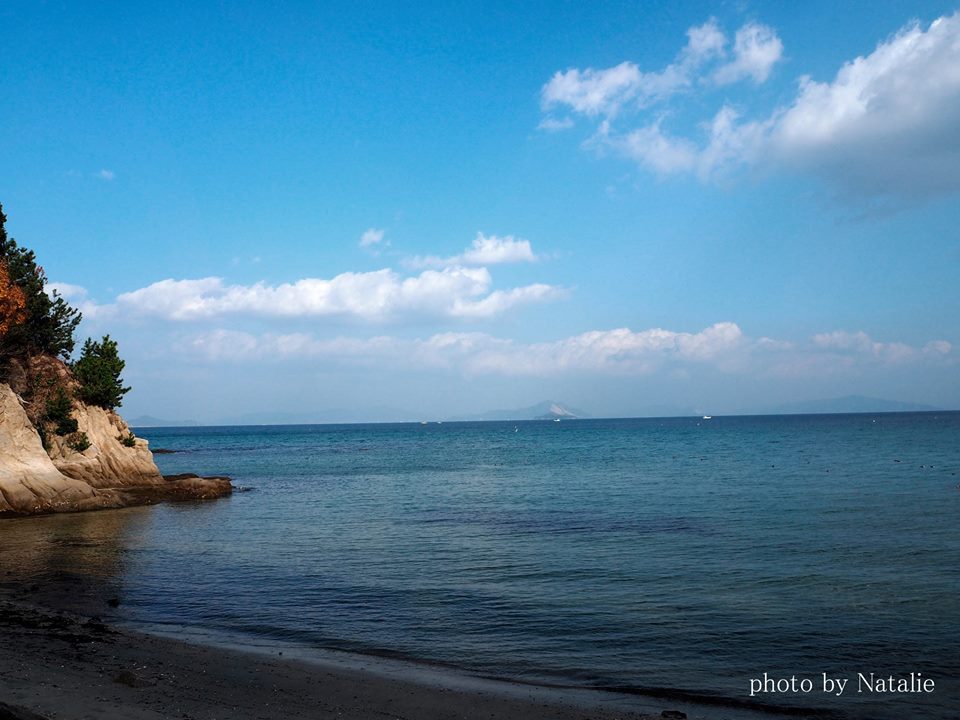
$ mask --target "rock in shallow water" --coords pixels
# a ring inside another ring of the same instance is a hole
[[[145,440],[137,439],[132,447],[122,444],[130,430],[117,414],[99,408],[79,404],[75,411],[80,426],[92,443],[82,453],[72,449],[57,438],[52,439],[49,452],[45,450],[18,397],[7,384],[0,384],[0,517],[5,516],[77,511],[156,503],[166,500],[207,500],[229,495],[233,489],[229,479],[222,477],[201,477],[191,474],[163,477],[157,468]]]

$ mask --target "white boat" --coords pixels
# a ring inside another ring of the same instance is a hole
[[[701,418],[704,420],[711,420],[712,418],[713,417],[709,415],[705,415]]]

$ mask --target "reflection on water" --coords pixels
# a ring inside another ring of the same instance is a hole
[[[153,507],[136,508],[9,519],[0,522],[0,587],[7,591],[28,592],[42,602],[64,609],[101,614],[107,598],[120,594],[128,556],[139,547],[153,520]]]

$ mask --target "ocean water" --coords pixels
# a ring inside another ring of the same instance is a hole
[[[480,675],[716,701],[713,718],[741,705],[817,710],[848,718],[946,718],[960,715],[960,413],[531,422],[141,429],[153,447],[179,451],[155,457],[164,473],[227,474],[248,491],[226,500],[11,522],[0,525],[0,562],[33,568],[37,576],[69,569],[102,577],[121,598],[118,619],[143,626],[191,631],[243,643],[348,650],[447,665]],[[856,693],[858,673],[903,677],[915,672],[936,682],[932,694]],[[751,680],[769,677],[811,679],[812,692],[750,694]],[[822,673],[851,680],[841,697],[822,692]]]

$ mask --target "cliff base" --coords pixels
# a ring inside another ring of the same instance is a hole
[[[229,479],[221,477],[203,478],[195,475],[163,477],[154,462],[146,440],[134,437],[120,415],[102,408],[75,402],[72,416],[76,419],[79,431],[87,440],[86,447],[78,448],[65,437],[52,436],[45,447],[28,412],[29,405],[7,384],[0,384],[0,517],[58,512],[68,512],[151,504],[167,500],[206,500],[228,495],[233,491]]]

